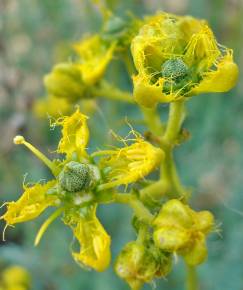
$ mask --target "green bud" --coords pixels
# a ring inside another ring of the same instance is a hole
[[[172,58],[174,59],[170,59],[164,62],[161,68],[162,76],[166,78],[174,80],[176,82],[178,82],[185,78],[189,73],[189,69],[188,67],[181,58]]]
[[[45,76],[44,81],[47,90],[49,94],[56,97],[65,98],[68,100],[73,101],[83,98],[84,94],[85,86],[83,82],[80,68],[77,64],[67,63],[61,63],[56,65],[51,72]]]
[[[123,33],[127,26],[126,22],[121,18],[116,16],[112,16],[105,24],[104,29],[104,36],[110,36],[110,37],[115,35]]]
[[[90,189],[94,186],[95,186],[97,182],[100,178],[99,171],[97,167],[93,165],[80,163],[79,162],[71,161],[65,165],[63,169],[59,175],[59,183],[62,189],[68,192],[78,192],[84,190]]]

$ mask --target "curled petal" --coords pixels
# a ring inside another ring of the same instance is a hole
[[[169,102],[174,99],[174,95],[173,94],[167,95],[163,93],[163,87],[164,79],[160,78],[158,82],[154,84],[150,84],[149,77],[148,77],[144,75],[138,75],[133,77],[134,89],[134,96],[136,101],[140,104],[145,107],[149,107],[149,108],[153,107],[159,102]]]
[[[238,67],[233,61],[232,51],[228,51],[226,55],[219,61],[217,65],[217,69],[214,71],[210,71],[204,74],[203,77],[202,81],[195,87],[194,87],[190,93],[190,95],[196,95],[201,93],[216,92],[225,92],[229,90],[234,87],[237,81],[239,72]]]
[[[66,116],[59,120],[58,120],[56,124],[62,126],[62,137],[59,143],[58,148],[58,152],[61,153],[65,153],[69,159],[70,156],[71,158],[74,153],[75,153],[80,157],[86,154],[85,152],[86,146],[89,140],[89,132],[87,124],[87,119],[88,117],[79,112],[78,108],[75,113],[74,113],[70,116]]]
[[[82,264],[85,266],[90,267],[94,269],[99,272],[103,271],[109,266],[110,262],[111,255],[110,250],[110,242],[111,244],[110,236],[106,232],[102,225],[99,221],[96,216],[96,207],[93,207],[88,210],[89,212],[83,216],[76,214],[72,215],[68,214],[65,218],[64,222],[72,228],[74,235],[80,244],[80,252],[72,252],[73,257],[77,262]]]
[[[7,225],[12,225],[18,223],[25,222],[36,218],[49,206],[55,205],[57,198],[52,195],[46,195],[46,191],[55,185],[56,181],[54,180],[44,184],[36,184],[31,187],[26,187],[24,192],[22,196],[15,202],[9,202],[7,205],[7,212],[1,217],[6,221]]]
[[[118,148],[115,150],[110,150],[107,155],[111,155],[107,157],[100,160],[100,164],[102,168],[109,168],[109,170],[106,177],[109,183],[102,185],[107,188],[114,187],[122,184],[126,185],[130,183],[135,182],[140,179],[144,177],[154,170],[160,163],[164,156],[164,152],[159,148],[155,147],[149,143],[143,140],[138,138],[134,144],[125,147],[120,149]]]
[[[92,85],[98,81],[104,75],[105,71],[113,56],[113,54],[116,44],[114,43],[109,46],[105,43],[102,40],[99,35],[95,35],[85,39],[74,45],[75,51],[80,55],[81,59],[81,69],[83,81],[88,85]]]

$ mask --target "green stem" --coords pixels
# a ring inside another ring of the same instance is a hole
[[[185,112],[184,101],[179,101],[171,103],[170,108],[169,114],[169,118],[165,133],[163,139],[164,137],[165,142],[173,146],[180,131],[182,123],[183,123],[185,116]]]
[[[160,201],[161,198],[168,192],[169,186],[168,182],[165,180],[160,180],[156,182],[155,182],[150,185],[147,186],[140,190],[140,192],[139,192],[141,200],[145,202],[145,201],[150,200],[156,202]]]
[[[165,158],[161,166],[161,178],[166,181],[170,186],[170,192],[167,194],[172,198],[185,198],[187,194],[186,190],[185,190],[180,181],[176,168],[173,155],[173,149],[176,143],[176,140],[181,129],[181,126],[185,118],[185,114],[184,101],[178,101],[170,104],[170,108],[168,121],[165,133],[162,139],[163,141],[163,149],[165,153]]]
[[[141,224],[138,231],[138,235],[136,240],[137,242],[138,243],[142,245],[143,245],[149,235],[149,232],[148,225],[144,224]]]
[[[190,266],[186,264],[187,273],[187,277],[186,290],[199,290],[199,284],[197,274],[196,268],[192,266]]]
[[[123,91],[116,87],[117,86],[112,85],[106,81],[101,81],[98,86],[95,86],[91,89],[94,96],[107,98],[108,99],[113,100],[126,102],[130,103],[134,103],[134,100],[130,92]]]
[[[137,197],[131,194],[117,193],[114,198],[116,202],[121,203],[128,204],[134,211],[136,216],[145,222],[149,224],[153,221],[154,217],[150,212],[143,204],[141,201],[136,198]]]
[[[156,109],[156,107],[154,108],[146,108],[142,106],[140,106],[140,108],[144,116],[145,121],[149,130],[155,135],[157,136],[161,136],[163,134],[164,130],[164,126],[161,121],[160,117]]]
[[[187,194],[186,189],[182,186],[175,164],[172,149],[164,149],[165,151],[165,157],[161,166],[161,176],[162,180],[163,180],[169,184],[169,190],[167,193],[170,198],[186,198]]]

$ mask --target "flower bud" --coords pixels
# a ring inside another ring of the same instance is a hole
[[[53,68],[52,72],[45,76],[44,81],[46,87],[49,94],[56,97],[65,98],[70,101],[73,102],[84,97],[85,86],[83,82],[82,77],[81,70],[78,64],[66,63],[60,63]]]
[[[105,24],[104,27],[102,37],[105,39],[110,40],[115,37],[120,37],[124,34],[127,27],[127,25],[125,21],[121,18],[116,16],[111,16]]]
[[[127,244],[121,252],[118,257],[115,264],[115,270],[118,276],[123,279],[128,283],[132,290],[137,290],[141,288],[144,283],[149,282],[153,279],[156,272],[157,268],[156,262],[153,256],[144,245],[138,243],[134,241]]]
[[[125,48],[130,46],[132,38],[136,35],[143,22],[134,17],[130,15],[129,17],[123,18],[113,15],[111,15],[104,25],[103,30],[101,35],[102,39],[108,42],[112,42],[116,41],[119,48]]]
[[[174,199],[175,200],[170,200],[164,204],[161,210],[153,223],[155,229],[154,231],[153,238],[156,246],[164,251],[172,252],[176,252],[183,256],[189,265],[197,265],[203,262],[207,255],[206,240],[206,236],[212,229],[214,222],[213,216],[210,212],[206,211],[197,212],[193,210],[187,205],[183,204],[181,201]]]
[[[63,169],[59,175],[59,183],[62,189],[68,192],[76,192],[88,189],[94,186],[97,182],[100,177],[99,172],[96,166],[87,164],[80,163],[73,161],[71,161],[65,165]]]
[[[140,289],[144,283],[149,283],[155,278],[163,277],[167,275],[171,270],[171,255],[163,252],[159,249],[152,243],[147,245],[141,244],[136,241],[134,241],[127,244],[121,252],[116,261],[115,266],[115,270],[118,276],[125,280],[130,286],[134,290]]]

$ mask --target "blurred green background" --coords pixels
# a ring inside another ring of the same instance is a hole
[[[48,118],[41,121],[34,116],[32,109],[35,100],[45,95],[42,80],[44,74],[50,71],[54,63],[68,58],[69,44],[79,39],[84,33],[98,31],[102,19],[96,6],[87,0],[0,0],[0,184],[0,199],[2,203],[8,200],[13,200],[20,196],[24,174],[29,173],[25,180],[32,182],[49,177],[48,171],[33,155],[23,148],[13,146],[12,139],[17,134],[22,134],[35,145],[47,154],[54,150],[58,141],[59,131],[50,131]],[[209,249],[208,262],[198,268],[201,281],[201,290],[243,290],[243,156],[242,152],[243,140],[243,82],[241,77],[237,87],[227,94],[204,95],[194,98],[187,104],[188,116],[185,126],[192,133],[192,138],[176,151],[176,159],[184,183],[193,187],[193,204],[196,209],[209,209],[213,211],[221,228],[221,234],[213,233],[208,243]],[[38,220],[7,229],[7,241],[0,244],[0,270],[9,265],[17,264],[26,267],[32,276],[34,290],[94,290],[98,289],[115,290],[128,289],[127,285],[116,277],[112,269],[100,274],[84,271],[75,264],[70,255],[71,232],[58,220],[48,230],[39,246],[34,248],[33,243],[36,232],[47,215],[43,214]],[[215,32],[219,42],[234,49],[236,61],[241,69],[243,62],[243,0],[107,0],[108,6],[120,16],[130,10],[137,16],[154,13],[159,10],[181,14],[190,14],[194,16],[207,19]],[[97,110],[90,121],[91,139],[90,149],[96,148],[97,144],[101,147],[110,142],[108,133],[110,129],[123,134],[128,128],[123,124],[126,115],[133,125],[139,124],[141,116],[137,109],[129,105],[99,101]],[[113,260],[125,243],[133,238],[134,234],[130,225],[131,211],[122,205],[112,205],[99,208],[99,215],[107,230],[112,236],[112,244]],[[182,290],[184,281],[184,270],[179,260],[167,280],[156,282],[157,289]],[[130,80],[117,74],[120,83],[125,87],[130,87]],[[160,111],[167,111],[167,106],[161,106]],[[144,289],[150,289],[156,285],[147,285]],[[137,129],[144,130],[139,125]],[[1,230],[4,225],[1,221]]]

